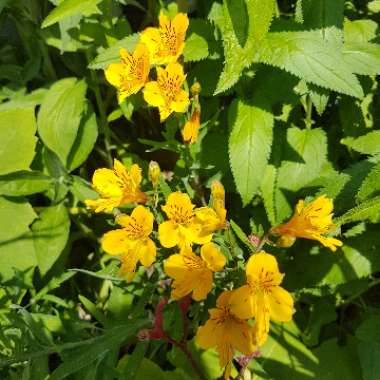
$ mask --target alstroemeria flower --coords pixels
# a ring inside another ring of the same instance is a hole
[[[253,340],[253,329],[246,320],[240,318],[234,314],[231,308],[231,299],[233,295],[234,291],[225,291],[217,298],[216,308],[209,310],[210,317],[204,326],[199,327],[196,336],[196,342],[199,347],[206,349],[215,347],[219,355],[220,364],[222,368],[226,367],[225,374],[225,379],[229,379],[233,357],[236,349],[245,355],[251,355],[256,349]]]
[[[104,251],[111,255],[120,255],[122,263],[121,272],[127,275],[128,280],[132,279],[134,275],[137,263],[140,261],[143,266],[148,267],[155,261],[156,255],[156,245],[149,237],[153,229],[153,222],[154,218],[152,213],[146,208],[142,206],[137,206],[130,215],[120,214],[115,221],[124,228],[111,231],[104,234],[102,241],[102,247]]]
[[[182,134],[184,142],[191,144],[195,143],[197,141],[200,127],[200,112],[197,108],[193,113],[191,117],[185,124],[182,130]]]
[[[332,219],[333,213],[333,201],[325,196],[320,196],[309,204],[306,206],[304,200],[299,200],[293,216],[288,222],[275,227],[270,230],[272,234],[281,236],[279,240],[278,245],[285,247],[291,246],[294,242],[296,238],[302,238],[316,240],[326,247],[335,252],[337,248],[343,245],[341,241],[332,237],[322,236],[329,232],[334,226]]]
[[[219,224],[218,228],[225,228],[226,224],[226,217],[227,211],[225,207],[225,190],[221,182],[216,180],[214,181],[213,181],[211,185],[212,207],[218,216],[219,220]]]
[[[231,309],[237,316],[243,319],[255,318],[255,323],[254,327],[256,343],[260,345],[264,344],[267,338],[269,330],[270,319],[282,322],[286,322],[292,320],[293,310],[293,300],[290,294],[280,286],[284,275],[279,272],[278,266],[275,256],[263,252],[251,256],[246,266],[247,284],[235,290],[231,300]]]
[[[181,88],[185,80],[186,76],[183,71],[183,67],[177,63],[171,63],[165,68],[157,67],[157,80],[148,82],[145,86],[144,91],[144,98],[149,105],[156,107],[158,107],[160,115],[160,120],[162,121],[166,120],[169,115],[174,112],[185,112],[189,104],[189,97],[188,92]]]
[[[140,190],[140,184],[142,180],[141,171],[140,167],[136,164],[133,165],[129,171],[119,160],[115,159],[113,169],[102,168],[95,171],[93,175],[92,182],[94,189],[100,194],[100,198],[95,200],[86,200],[85,204],[96,212],[111,212],[116,207],[132,203],[146,203],[147,199],[146,195]]]
[[[205,299],[213,286],[213,273],[222,270],[226,262],[226,258],[215,244],[211,243],[207,243],[201,247],[201,255],[198,256],[189,249],[180,254],[174,254],[164,261],[164,270],[167,275],[173,279],[171,297],[177,300],[191,293],[194,300],[199,301]]]
[[[179,13],[171,20],[165,15],[162,12],[159,16],[159,28],[149,27],[144,30],[141,34],[141,41],[147,46],[150,53],[150,57],[152,64],[164,65],[175,62],[182,53],[185,45],[185,37],[189,22],[187,15],[183,13]]]
[[[136,47],[135,51],[131,54],[124,48],[120,49],[120,53],[121,63],[114,63],[109,65],[105,71],[105,77],[110,84],[117,88],[118,94],[118,101],[120,103],[127,97],[138,92],[144,85],[147,81],[150,69],[149,52],[145,44],[139,43]]]
[[[175,246],[184,247],[189,247],[192,243],[203,244],[210,242],[212,238],[212,232],[205,228],[201,221],[197,218],[197,214],[200,209],[195,209],[195,205],[191,201],[187,194],[179,192],[175,192],[170,194],[165,205],[162,208],[169,220],[160,224],[158,230],[160,243],[166,248],[171,248]]]

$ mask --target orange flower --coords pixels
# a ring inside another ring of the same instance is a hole
[[[196,109],[193,113],[191,117],[185,124],[182,131],[182,134],[184,142],[192,144],[196,142],[197,141],[200,127],[200,113],[199,109]]]

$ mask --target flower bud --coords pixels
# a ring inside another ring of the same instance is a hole
[[[200,125],[200,113],[199,109],[196,109],[193,113],[191,117],[185,124],[182,131],[182,134],[184,142],[189,143],[191,144],[196,142],[198,138],[198,136]]]
[[[148,172],[150,180],[151,181],[154,188],[156,188],[158,185],[161,173],[160,167],[159,166],[157,162],[153,161],[152,160],[149,164],[149,170]]]
[[[193,96],[194,95],[198,95],[201,91],[201,86],[199,82],[195,82],[191,87],[190,90]]]

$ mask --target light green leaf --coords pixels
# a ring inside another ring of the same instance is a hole
[[[359,191],[356,196],[356,199],[359,203],[362,202],[370,197],[374,194],[380,191],[380,162],[373,167],[361,185],[359,189]]]
[[[224,50],[225,62],[225,66],[219,80],[215,94],[225,91],[234,85],[238,80],[244,68],[248,67],[252,62],[259,41],[264,38],[268,31],[272,20],[275,4],[274,0],[223,0],[223,15],[218,21],[218,25],[221,30]]]
[[[367,19],[363,19],[351,21],[349,19],[345,19],[344,24],[344,39],[346,43],[365,43],[375,38],[376,38],[376,33],[378,26],[376,22],[372,20]]]
[[[14,274],[14,269],[21,271],[25,271],[36,266],[36,260],[32,237],[30,233],[29,226],[36,216],[31,205],[21,198],[16,201],[12,201],[0,196],[0,275],[2,281],[8,281]]]
[[[277,184],[279,188],[293,191],[297,191],[319,176],[323,165],[326,163],[327,155],[327,141],[325,132],[321,128],[309,129],[301,129],[294,127],[287,130],[287,148],[285,148],[282,158],[282,164],[278,171]]]
[[[89,69],[106,69],[108,65],[112,63],[116,63],[120,61],[119,50],[124,47],[128,52],[133,52],[137,43],[138,43],[140,37],[138,33],[135,33],[124,38],[102,52],[89,64]]]
[[[43,192],[51,187],[53,183],[52,178],[47,176],[42,173],[35,171],[18,171],[16,172],[0,176],[0,195],[15,196],[23,196]]]
[[[69,171],[73,171],[84,163],[94,147],[96,140],[98,136],[98,128],[97,123],[96,116],[90,103],[88,103],[87,110],[84,115],[79,126],[78,132],[67,161],[67,167]]]
[[[247,205],[261,184],[271,150],[273,135],[273,116],[269,111],[254,105],[247,104],[240,100],[236,100],[231,105],[229,111],[229,123],[231,127],[231,133],[229,143],[229,153],[230,163],[237,189],[242,198],[243,204]]]
[[[367,6],[368,6],[368,9],[373,12],[376,13],[380,12],[380,0],[372,0],[374,1],[370,1]]]
[[[61,161],[66,166],[70,152],[76,139],[85,102],[85,95],[87,87],[85,81],[78,81],[74,78],[67,78],[54,83],[49,90],[41,105],[38,115],[37,124],[38,122],[38,132],[42,140],[47,147],[57,154]]]
[[[99,196],[97,192],[92,188],[91,184],[82,178],[78,176],[73,175],[71,176],[72,182],[70,186],[70,190],[73,194],[78,200],[83,202],[84,200],[91,199],[95,199],[99,198]]]
[[[269,222],[273,225],[277,225],[277,217],[275,199],[275,191],[277,176],[277,168],[273,165],[269,164],[266,168],[261,185],[261,194],[263,198],[265,208]]]
[[[363,91],[357,78],[353,75],[350,67],[343,63],[343,56],[341,50],[341,44],[333,39],[325,41],[322,35],[317,31],[301,31],[299,32],[278,32],[268,33],[265,39],[261,42],[255,58],[255,61],[275,66],[285,70],[313,84],[342,93],[359,98],[363,96]]]
[[[372,131],[362,136],[356,138],[350,137],[345,138],[341,140],[341,143],[358,152],[364,154],[374,155],[375,154],[380,153],[380,131],[376,130],[377,131]]]
[[[101,0],[62,0],[56,8],[54,8],[44,20],[42,24],[42,29],[49,26],[64,19],[78,14],[88,16],[93,14],[97,14],[101,13],[97,5]]]
[[[368,220],[374,219],[376,222],[379,217],[380,211],[380,195],[373,198],[364,202],[350,210],[341,217],[337,218],[336,223],[340,225],[353,222]]]
[[[4,174],[19,170],[28,169],[34,157],[37,138],[35,137],[36,127],[35,117],[33,108],[24,108],[22,109],[16,109],[0,112],[0,174]]]
[[[357,43],[353,42],[351,43],[346,43],[343,48],[343,57],[346,64],[349,65],[354,73],[362,75],[375,75],[380,74],[380,45],[368,42]]]
[[[188,36],[186,40],[184,50],[183,52],[184,62],[194,61],[198,61],[207,58],[209,54],[209,41],[212,42],[214,38],[213,35],[213,29],[211,25],[206,21],[201,19],[190,19],[189,29],[187,33]]]
[[[38,220],[34,222],[32,226],[34,246],[35,246],[37,262],[41,275],[45,275],[59,257],[66,245],[68,239],[70,228],[70,220],[67,209],[61,202],[61,204],[45,208],[40,214]]]

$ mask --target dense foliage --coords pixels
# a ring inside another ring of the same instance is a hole
[[[378,380],[380,371],[380,104],[378,75],[380,71],[380,0],[177,0],[0,0],[0,379],[173,380],[207,379]]]

